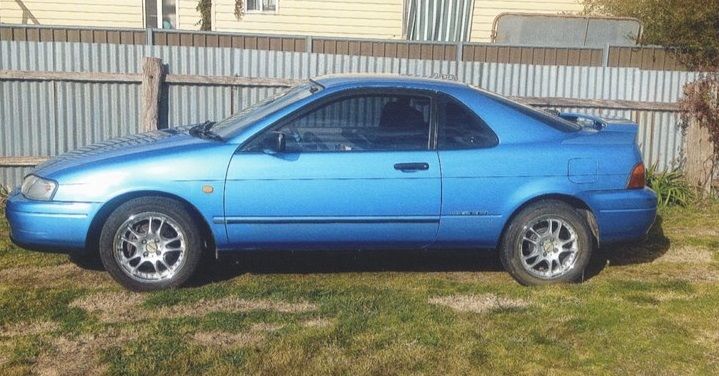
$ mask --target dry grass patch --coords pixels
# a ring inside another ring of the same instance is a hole
[[[332,325],[332,321],[328,319],[322,318],[313,318],[315,319],[311,319],[301,322],[300,325],[307,328],[321,328],[328,327]]]
[[[456,295],[430,298],[429,303],[437,305],[441,305],[449,307],[456,311],[464,312],[485,313],[490,311],[502,309],[523,308],[529,306],[529,303],[523,300],[497,296],[494,294],[483,294],[479,295]]]
[[[273,332],[282,329],[285,325],[280,324],[264,323],[256,323],[251,326],[250,331],[255,332]]]
[[[682,301],[691,300],[696,298],[696,295],[692,294],[686,294],[675,291],[664,291],[658,292],[651,293],[651,297],[659,302]]]
[[[94,334],[87,334],[74,338],[59,337],[53,340],[51,347],[41,354],[32,368],[32,373],[44,376],[67,375],[102,375],[108,372],[107,366],[101,362],[101,352],[113,346],[120,346],[136,338],[138,334],[127,331],[111,330]]]
[[[202,300],[189,304],[181,304],[148,310],[144,309],[141,305],[143,301],[142,295],[125,292],[111,292],[85,296],[72,302],[70,306],[80,308],[92,314],[98,315],[100,320],[107,323],[111,323],[133,321],[141,319],[154,319],[188,317],[200,317],[213,312],[245,312],[261,310],[274,311],[282,313],[299,313],[317,310],[317,305],[306,302],[291,303],[266,300],[248,300],[231,297],[213,300]]]
[[[144,299],[142,295],[128,292],[105,292],[81,297],[71,302],[70,306],[82,309],[89,313],[98,315],[100,320],[107,323],[125,322],[136,319],[140,314],[140,306]]]
[[[51,321],[42,321],[38,322],[23,322],[17,323],[0,328],[0,337],[34,336],[42,335],[50,333],[58,329],[59,327],[58,323]]]
[[[90,286],[112,285],[114,283],[106,272],[100,271],[87,270],[79,267],[71,263],[49,266],[32,266],[14,267],[0,270],[0,281],[6,284],[17,285],[21,285],[25,287],[40,288],[54,288],[66,284]]]
[[[199,332],[194,334],[193,339],[195,343],[204,346],[218,346],[222,348],[229,348],[253,346],[261,342],[264,338],[264,334],[255,332],[247,333],[233,333],[218,331],[214,332]]]
[[[713,261],[713,252],[705,248],[690,246],[684,246],[680,247],[672,247],[661,257],[657,258],[654,262],[659,263],[689,263],[708,264]]]
[[[203,316],[209,313],[216,312],[245,312],[262,310],[269,311],[274,311],[282,313],[299,313],[313,311],[318,309],[317,305],[306,302],[300,302],[296,303],[272,301],[268,300],[247,300],[234,297],[212,300],[202,300],[191,304],[163,307],[152,311],[152,315],[158,317],[172,317]]]

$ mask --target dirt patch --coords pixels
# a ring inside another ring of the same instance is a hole
[[[456,311],[465,312],[483,313],[495,310],[514,308],[522,308],[526,307],[530,304],[523,300],[497,296],[494,294],[483,294],[479,295],[458,295],[430,298],[428,303],[446,306],[451,308]]]
[[[59,326],[56,322],[50,321],[42,321],[38,322],[23,322],[10,325],[0,328],[0,337],[4,336],[7,337],[30,336],[36,336],[46,334],[57,330]]]
[[[681,247],[671,248],[661,257],[656,259],[654,262],[659,263],[694,263],[707,264],[713,262],[713,251],[704,248],[688,246],[683,246]]]
[[[101,352],[113,346],[120,346],[133,339],[137,338],[137,334],[127,331],[111,330],[106,332],[95,334],[88,334],[73,338],[62,337],[54,339],[49,349],[40,355],[32,369],[33,373],[44,376],[67,375],[102,375],[107,373],[107,366],[101,362]]]
[[[189,304],[181,304],[147,310],[141,306],[144,299],[142,295],[125,292],[111,292],[85,296],[74,301],[70,305],[84,310],[92,314],[98,315],[100,320],[107,323],[124,322],[145,319],[153,319],[187,317],[199,317],[214,312],[246,312],[260,310],[274,311],[284,313],[299,313],[317,310],[317,306],[307,302],[300,302],[296,303],[265,300],[248,300],[231,297],[213,300],[203,300]]]
[[[301,322],[300,325],[307,328],[321,328],[328,327],[332,325],[332,321],[328,319],[322,318],[313,318],[315,319],[311,319]]]
[[[128,292],[107,292],[84,296],[71,302],[70,306],[82,309],[89,313],[98,315],[100,320],[107,323],[125,322],[136,319],[140,314],[140,305],[143,301],[142,295]]]
[[[16,267],[0,270],[0,281],[10,285],[20,285],[24,287],[45,288],[55,288],[59,286],[72,285],[92,286],[107,285],[111,285],[113,282],[107,273],[103,271],[96,271],[83,269],[71,263],[67,263],[58,265],[38,267],[34,266]]]
[[[224,348],[243,347],[256,345],[264,339],[264,334],[256,333],[240,333],[218,332],[199,332],[194,334],[193,339],[195,343],[205,346],[218,346]]]

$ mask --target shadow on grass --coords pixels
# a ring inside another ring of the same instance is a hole
[[[230,279],[245,273],[262,274],[318,274],[360,272],[492,272],[504,271],[494,250],[449,250],[395,250],[339,251],[335,250],[319,251],[244,251],[237,254],[221,256],[219,260],[207,260],[203,263],[191,284],[193,286]]]
[[[599,274],[602,270],[608,266],[618,266],[649,263],[661,257],[669,250],[671,243],[670,239],[665,236],[662,225],[664,219],[659,214],[645,239],[629,243],[609,244],[595,251],[585,272],[585,281]]]

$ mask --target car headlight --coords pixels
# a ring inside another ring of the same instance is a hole
[[[28,175],[23,181],[21,188],[21,193],[27,198],[33,200],[42,200],[44,201],[51,200],[57,188],[57,183],[53,181],[41,178],[34,175]]]

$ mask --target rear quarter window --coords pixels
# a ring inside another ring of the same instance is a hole
[[[559,131],[568,133],[572,132],[576,132],[582,129],[581,125],[569,121],[548,113],[520,103],[512,101],[506,98],[491,93],[485,92],[485,95],[489,98],[506,106],[513,110],[518,112],[532,119],[540,122]]]
[[[439,129],[437,143],[439,150],[450,150],[494,147],[498,144],[498,139],[496,135],[486,123],[473,111],[464,105],[449,97],[445,97],[440,101],[439,122]]]

